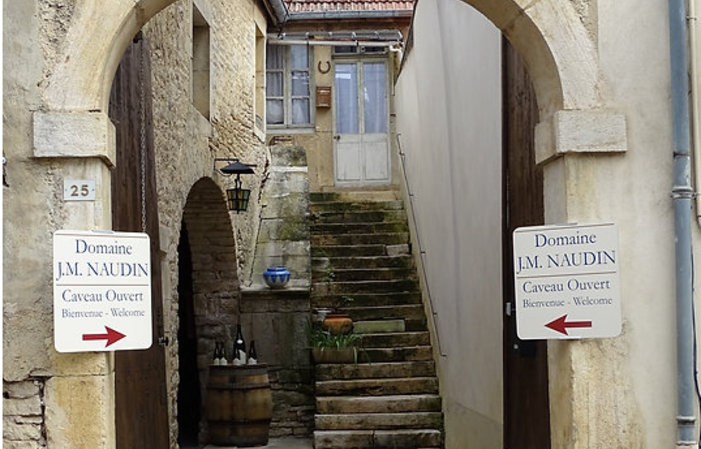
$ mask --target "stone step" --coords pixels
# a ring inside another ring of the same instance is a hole
[[[400,210],[404,209],[404,203],[400,200],[391,200],[389,201],[314,201],[310,202],[309,207],[310,212],[334,212],[380,210]]]
[[[414,268],[413,258],[408,255],[399,255],[395,256],[354,257],[312,257],[312,270],[322,271],[326,271],[328,267],[333,267],[334,270],[345,269],[351,269],[361,267],[366,269],[377,268]]]
[[[409,305],[375,306],[355,307],[355,300],[353,304],[344,308],[344,312],[348,313],[351,318],[355,321],[366,321],[392,319],[415,320],[424,320],[425,317],[423,305],[419,304]]]
[[[424,318],[418,318],[414,319],[408,318],[406,319],[389,319],[358,321],[353,321],[353,332],[357,334],[370,334],[387,333],[410,332],[427,331],[427,320]]]
[[[362,334],[361,346],[371,348],[393,348],[411,346],[422,346],[430,344],[430,334],[426,331],[421,332],[404,332],[388,333]]]
[[[384,189],[382,190],[364,190],[348,191],[326,192],[310,192],[309,197],[312,203],[321,202],[335,201],[358,202],[392,201],[399,199],[399,192],[393,189]]]
[[[433,355],[431,346],[415,346],[413,347],[389,348],[362,348],[362,355],[359,355],[359,362],[364,363],[399,362],[404,361],[429,361],[433,359]]]
[[[311,236],[311,242],[312,246],[318,247],[322,248],[328,246],[368,245],[373,244],[396,245],[409,243],[409,235],[406,231],[402,233],[377,233],[355,234],[319,234]]]
[[[409,429],[405,430],[315,430],[314,435],[314,449],[415,449],[419,448],[426,449],[442,447],[442,435],[440,430],[432,429]]]
[[[416,395],[402,395],[368,396],[355,397],[351,396],[343,396],[321,397],[317,396],[316,401],[317,413],[322,414],[344,414],[367,413],[397,413],[420,412],[436,412],[441,410],[441,397],[435,394],[418,394]]]
[[[402,305],[421,304],[422,300],[421,293],[417,291],[409,292],[361,293],[357,292],[351,295],[341,294],[329,294],[319,289],[313,289],[311,293],[312,305],[315,308],[326,308],[331,307],[338,302],[338,298],[344,296],[351,296],[353,299],[353,307],[393,306]]]
[[[350,379],[370,379],[435,376],[435,364],[432,360],[428,361],[397,362],[350,364],[337,364],[315,365],[316,381]]]
[[[367,244],[365,245],[343,245],[319,247],[317,246],[311,246],[311,256],[314,258],[323,257],[327,257],[331,258],[336,257],[367,257],[388,256],[387,245],[381,244]]]
[[[313,282],[311,296],[318,295],[327,295],[331,294],[346,295],[352,296],[353,294],[364,293],[388,293],[411,292],[417,291],[419,287],[417,279],[402,279],[398,280],[377,280],[359,281],[337,282]]]
[[[311,223],[309,228],[312,235],[335,234],[339,235],[350,234],[386,233],[399,232],[408,232],[409,228],[406,220],[396,222],[368,223]]]
[[[357,334],[368,334],[389,333],[406,332],[406,322],[401,319],[395,319],[393,320],[383,320],[361,321],[353,321],[353,332]]]
[[[416,279],[416,270],[413,268],[378,268],[338,269],[334,268],[312,270],[312,281],[317,282],[321,281],[340,282],[370,280],[387,280]]]
[[[358,211],[321,211],[313,213],[311,217],[311,224],[328,223],[372,223],[395,222],[403,222],[407,221],[406,211],[402,210],[362,210]]]
[[[354,331],[362,336],[357,363],[315,365],[316,389],[316,410],[314,440],[314,449],[437,449],[443,446],[441,402],[429,334],[416,272],[412,258],[406,211],[393,190],[388,197],[371,191],[335,193],[314,193],[310,194],[312,271],[312,308],[333,307],[339,297],[350,297],[354,300],[342,309],[354,319]]]
[[[437,429],[441,428],[443,421],[442,413],[438,412],[420,412],[418,413],[387,413],[365,414],[356,414],[316,415],[315,420],[315,428],[318,430],[358,430],[362,429],[371,430],[412,429]]]
[[[408,377],[406,378],[362,379],[320,381],[316,382],[316,396],[373,396],[396,395],[423,394],[438,394],[438,382],[436,377]]]

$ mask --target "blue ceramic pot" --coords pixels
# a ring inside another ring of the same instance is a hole
[[[282,266],[271,266],[266,269],[263,274],[263,277],[267,285],[271,288],[283,288],[288,282],[290,278],[290,273],[288,269]]]

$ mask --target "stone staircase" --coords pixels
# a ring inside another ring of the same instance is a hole
[[[344,308],[354,320],[354,332],[362,334],[362,345],[357,364],[329,364],[316,366],[316,408],[314,442],[315,449],[406,449],[443,448],[441,403],[429,335],[415,268],[410,252],[409,233],[403,202],[396,199],[392,191],[354,194],[314,193],[310,195],[312,258],[312,308],[331,307],[335,297],[346,296],[353,298],[352,304]]]

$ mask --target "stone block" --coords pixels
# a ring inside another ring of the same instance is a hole
[[[3,440],[2,449],[46,449],[46,446],[43,440],[21,441]]]
[[[282,297],[274,300],[242,300],[240,309],[241,313],[289,313],[300,312],[305,314],[309,314],[311,310],[309,298],[298,300],[300,299],[287,299]]]
[[[409,244],[398,244],[396,245],[387,245],[386,250],[387,256],[394,256],[405,255],[410,254],[410,248]]]
[[[79,376],[55,377],[47,380],[45,390],[46,414],[46,429],[49,447],[69,447],[77,449],[108,449],[115,438],[113,407],[114,401],[114,381],[112,376],[95,375],[97,376]]]
[[[265,186],[264,194],[263,198],[271,198],[276,196],[283,195],[293,192],[308,192],[308,176],[306,172],[300,171],[284,171],[276,170],[273,177],[267,180]]]
[[[360,448],[366,448],[375,447],[373,440],[373,431],[351,431],[342,430],[338,431],[314,431],[314,447],[318,448],[333,449]]]
[[[284,217],[294,220],[304,221],[308,211],[308,202],[306,201],[307,193],[287,192],[276,196],[268,196],[263,199],[265,205],[260,216],[264,219],[272,219]]]
[[[304,147],[287,145],[274,145],[270,147],[271,157],[271,163],[276,166],[283,166],[290,167],[294,166],[299,167],[307,167],[306,151]]]
[[[3,438],[7,440],[19,441],[26,440],[32,440],[37,441],[42,438],[42,428],[41,424],[25,423],[18,423],[14,418],[5,417],[3,420]]]
[[[616,111],[596,110],[563,110],[556,113],[551,120],[538,124],[536,128],[536,163],[542,163],[556,156],[571,153],[619,153],[627,151],[627,132],[625,115]]]
[[[259,244],[271,241],[310,241],[309,223],[305,220],[301,220],[278,218],[264,218],[261,222],[258,239]]]
[[[442,436],[440,430],[428,429],[418,429],[416,430],[379,430],[375,432],[375,447],[442,447]]]
[[[20,382],[4,382],[3,387],[4,393],[11,398],[22,399],[40,395],[40,383],[36,381],[22,381]]]
[[[441,410],[441,400],[439,396],[435,395],[388,395],[386,396],[352,397],[317,397],[317,413],[322,414],[372,413],[397,413],[420,412],[432,412]]]
[[[316,366],[316,378],[321,381],[326,380],[349,379],[376,378],[408,377],[435,376],[435,365],[433,361],[415,362],[387,363],[380,363],[349,365],[320,365]]]
[[[42,415],[42,404],[39,395],[18,399],[14,398],[4,399],[3,404],[3,414],[6,416],[23,416]]]
[[[111,165],[115,164],[115,147],[109,143],[115,141],[115,129],[107,114],[102,112],[79,113],[75,112],[49,112],[35,111],[34,116],[34,156],[39,157],[100,157]]]

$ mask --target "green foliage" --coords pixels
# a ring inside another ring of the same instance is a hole
[[[342,296],[336,297],[333,301],[333,306],[334,310],[338,312],[339,311],[346,307],[350,306],[354,302],[354,298],[347,296]]]
[[[338,348],[355,347],[361,341],[361,335],[352,333],[346,334],[333,335],[329,332],[318,325],[310,324],[307,330],[309,342],[311,347],[324,348]]]
[[[333,282],[335,278],[335,271],[333,267],[334,266],[328,265],[324,268],[325,272],[324,281],[328,283]]]

